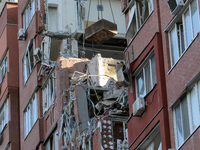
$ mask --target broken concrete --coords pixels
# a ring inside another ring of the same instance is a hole
[[[108,58],[102,58],[100,53],[91,60],[87,62],[86,68],[85,72],[81,72],[75,71],[74,72],[71,78],[70,86],[67,90],[68,95],[66,100],[66,104],[63,108],[63,110],[60,128],[60,133],[63,137],[64,141],[63,149],[78,149],[89,150],[93,149],[93,146],[99,145],[99,149],[111,150],[116,149],[122,147],[126,149],[127,136],[125,136],[127,126],[125,126],[128,113],[128,105],[127,88],[123,86],[119,87],[116,86],[117,79],[116,74],[116,64],[121,61]],[[118,130],[118,125],[120,125],[119,127],[123,136],[118,140],[117,134]],[[116,131],[112,130],[113,127],[116,128]],[[116,144],[112,143],[116,140]],[[120,142],[117,145],[117,140]]]

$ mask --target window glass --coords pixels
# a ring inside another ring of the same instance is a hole
[[[184,54],[185,48],[184,35],[183,27],[182,22],[181,24],[177,24],[178,35],[179,49],[179,58],[183,52]]]
[[[156,78],[156,72],[155,61],[155,57],[154,55],[151,59],[151,63],[152,73],[152,78],[153,86],[157,83]]]
[[[29,53],[30,57],[29,55],[30,61],[30,68],[31,66],[30,70],[33,70],[34,65],[33,52],[33,45],[31,45],[31,47],[29,49]]]
[[[136,78],[136,91],[137,95],[135,96],[140,97],[145,97],[145,95],[149,93],[153,88],[156,83],[156,76],[155,63],[155,59],[154,55],[152,56],[148,56],[147,58],[149,59],[145,60],[145,64],[140,67],[141,68],[139,73],[136,77],[135,80]]]
[[[177,35],[176,26],[175,26],[170,33],[170,37],[171,49],[171,55],[172,59],[171,57],[172,65],[173,65],[177,62],[179,58],[178,49],[177,50],[178,46],[177,47],[178,44],[177,39]]]
[[[192,33],[191,22],[189,9],[188,9],[185,14],[184,16],[185,22],[186,37],[187,48],[189,46],[192,40]]]
[[[146,0],[144,1],[134,1],[134,2],[133,6],[129,9],[129,22],[127,28],[127,32],[126,34],[127,38],[131,38],[135,35],[142,25],[147,19],[150,14],[153,10],[153,0]]]
[[[149,133],[145,139],[142,143],[143,144],[140,144],[138,148],[135,149],[138,150],[162,150],[162,145],[160,131],[160,125],[158,125],[150,132],[152,133]]]
[[[184,137],[184,141],[190,134],[189,119],[188,109],[187,98],[186,96],[185,96],[182,101],[182,106],[181,104],[182,108],[182,113],[183,123]]]
[[[192,114],[193,130],[197,128],[199,124],[199,116],[197,112],[198,109],[199,111],[198,105],[199,107],[197,97],[195,89],[195,87],[193,87],[190,93],[191,104],[192,108],[191,107]]]
[[[37,107],[36,92],[30,100],[27,106],[24,111],[24,136],[26,137],[35,123],[37,119],[38,115],[37,111]]]
[[[178,145],[180,145],[184,142],[184,138],[182,125],[182,121],[181,117],[182,119],[181,114],[180,106],[181,105],[177,106],[175,110],[176,122],[176,129],[177,133]]]
[[[198,24],[199,19],[197,18],[199,18],[198,14],[197,1],[195,0],[191,3],[191,12],[192,18],[193,32],[194,38],[196,36],[200,29],[199,28],[199,22]]]
[[[200,107],[200,81],[198,81],[198,95],[199,105],[199,109]]]
[[[56,97],[55,86],[55,72],[53,72],[49,78],[47,80],[45,84],[47,84],[43,87],[42,91],[43,95],[43,113],[45,113],[52,104],[53,104]]]
[[[138,93],[139,98],[140,97],[144,97],[145,95],[144,82],[143,71],[141,71],[139,75],[137,77],[137,81]]]
[[[151,85],[151,81],[150,68],[149,61],[146,65],[144,71],[145,69],[145,75],[146,89],[146,93],[147,93],[151,90],[152,86]]]

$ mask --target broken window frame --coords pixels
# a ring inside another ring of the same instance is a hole
[[[46,110],[47,112],[49,108],[54,104],[56,97],[56,89],[55,70],[54,67],[48,77],[44,83],[42,87],[42,91],[43,103],[43,114],[45,114]]]
[[[128,139],[127,130],[128,129],[127,126],[126,120],[118,119],[113,119],[111,120],[112,122],[112,128],[113,138],[113,142],[114,144],[113,145],[114,149],[117,149],[117,143],[115,143],[115,137],[114,133],[115,135],[114,129],[114,125],[115,123],[119,123],[119,122],[123,124],[123,139],[122,143],[124,140],[128,140],[127,137]]]
[[[156,67],[155,60],[154,51],[150,53],[149,56],[147,56],[146,60],[141,64],[134,74],[135,78],[136,91],[136,95],[137,99],[139,97],[145,97],[154,87],[157,83],[156,74]],[[138,84],[140,84],[139,79],[140,79],[139,76],[140,75],[142,74],[143,86],[142,84],[143,88],[143,94],[140,94],[140,92],[139,87],[142,86]],[[150,80],[149,84],[148,82],[147,84],[147,78],[151,79]],[[147,75],[147,69],[149,69],[149,75]]]
[[[35,44],[35,40],[33,39],[31,39],[28,44],[27,48],[22,61],[23,61],[23,70],[24,80],[24,84],[26,83],[36,63],[35,62],[34,56]]]
[[[2,133],[5,127],[8,122],[9,118],[9,110],[8,97],[4,100],[4,101],[0,109],[0,133]]]
[[[26,138],[36,122],[38,118],[37,99],[37,94],[35,91],[34,93],[31,97],[23,112],[24,114],[24,137]]]
[[[2,58],[2,60],[0,62],[0,84],[2,84],[4,78],[7,72],[7,51],[6,51]]]
[[[26,31],[29,26],[30,23],[35,13],[35,0],[28,0],[26,4],[25,3],[25,7],[22,12],[23,18],[23,27],[25,31]]]
[[[198,34],[200,30],[199,15],[199,9],[197,3],[198,4],[197,0],[193,0],[188,6],[183,13],[180,18],[171,29],[168,33],[169,41],[170,53],[171,63],[171,67],[175,66],[175,65],[186,51],[187,51],[188,48],[192,43]],[[186,21],[186,16],[187,12],[189,15],[189,21]],[[192,17],[192,12],[195,10],[197,11],[194,12],[198,13],[193,15]],[[188,29],[187,26],[190,26],[190,31],[186,30]],[[190,35],[190,39],[188,39],[188,35]],[[194,7],[194,6],[197,6],[196,10]],[[192,9],[193,7],[194,9]],[[195,21],[196,19],[196,23]],[[196,5],[195,4],[196,2]]]
[[[126,37],[129,38],[133,38],[143,25],[146,21],[153,11],[153,0],[135,0],[132,6],[132,7],[129,8],[129,24],[128,22]],[[143,9],[146,7],[147,9]],[[145,3],[146,5],[143,4]],[[146,6],[147,4],[147,7]]]

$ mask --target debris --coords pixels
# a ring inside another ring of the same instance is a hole
[[[112,130],[112,126],[116,124],[112,122],[116,117],[122,126],[128,117],[128,99],[127,88],[123,86],[119,87],[116,86],[117,77],[116,76],[116,64],[120,62],[119,60],[115,60],[110,58],[102,58],[100,54],[97,54],[92,60],[88,61],[86,70],[87,69],[86,73],[75,71],[72,76],[70,86],[67,90],[68,99],[66,100],[66,104],[63,108],[63,112],[61,122],[61,126],[60,132],[62,133],[64,140],[64,144],[66,144],[62,147],[67,149],[72,147],[77,149],[80,148],[84,150],[89,149],[94,141],[94,135],[98,135],[96,140],[99,140],[101,144],[101,149],[117,149],[117,145],[113,143],[113,139],[115,134]],[[122,133],[125,133],[126,129],[124,127]],[[125,140],[126,136],[121,139]],[[123,141],[120,142],[123,143]]]

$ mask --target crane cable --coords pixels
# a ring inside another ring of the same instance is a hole
[[[90,0],[89,4],[89,8],[88,13],[87,22],[86,27],[88,27],[88,23],[90,11],[91,4],[91,0]]]
[[[112,7],[110,0],[109,1],[110,7],[113,19],[113,20],[115,24],[115,20],[113,12]]]

